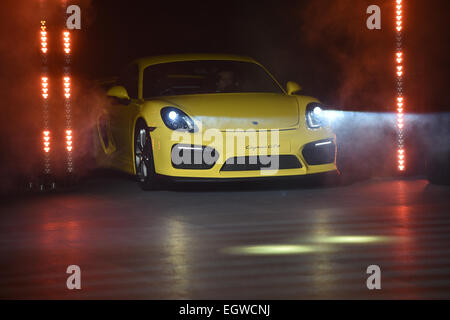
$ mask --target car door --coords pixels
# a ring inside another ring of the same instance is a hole
[[[133,162],[133,155],[132,144],[134,132],[130,132],[133,130],[133,122],[139,111],[140,105],[138,99],[138,92],[139,70],[137,65],[133,64],[125,68],[119,79],[119,85],[124,86],[127,90],[130,100],[125,100],[113,98],[112,104],[109,110],[109,114],[112,137],[115,143],[116,149],[114,163],[121,169],[129,169]]]

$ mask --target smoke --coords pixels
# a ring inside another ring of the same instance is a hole
[[[397,151],[397,133],[396,129],[397,115],[393,113],[367,112],[336,111],[337,116],[332,121],[332,127],[337,136],[338,155],[337,159],[338,167],[342,174],[343,183],[374,177],[392,177],[398,174],[396,157]],[[441,162],[440,171],[448,170],[448,162],[450,154],[450,113],[441,113],[419,114],[405,114],[405,129],[404,133],[406,157],[406,174],[416,176],[426,174],[430,163],[437,160]]]
[[[40,22],[43,18],[47,19],[49,27],[49,68],[51,124],[56,130],[63,131],[61,112],[63,104],[59,97],[61,88],[62,67],[61,58],[56,53],[62,44],[59,36],[63,26],[64,18],[63,1],[59,0],[44,1],[46,5],[46,11],[41,10],[39,1],[22,1],[2,0],[1,4],[0,31],[0,106],[1,110],[0,123],[0,193],[11,192],[19,183],[22,187],[35,176],[42,171],[41,133],[43,120],[40,92],[41,62],[39,51],[39,30]],[[90,0],[81,0],[69,3],[80,5],[82,12],[82,27],[87,28],[94,18]],[[62,150],[54,154],[54,163],[64,163],[64,146],[59,144],[55,141],[54,148]],[[79,125],[80,113],[84,113],[79,107],[78,101],[74,101],[73,105],[75,125]],[[76,85],[84,81],[74,80],[74,94],[87,92],[92,97],[91,90],[80,90]],[[84,129],[92,123],[86,121],[85,125],[79,126]],[[55,132],[55,138],[58,138],[58,132]],[[86,142],[82,139],[83,148]]]
[[[337,119],[334,124],[338,142],[338,164],[343,174],[366,178],[376,176],[391,176],[396,174],[396,153],[397,139],[395,105],[393,101],[396,94],[393,76],[395,40],[393,32],[393,1],[341,1],[315,0],[298,6],[295,12],[299,18],[299,25],[303,50],[311,66],[302,68],[306,72],[314,94],[336,108],[346,111],[341,119]],[[408,174],[423,174],[430,159],[437,154],[445,155],[449,148],[449,114],[416,114],[405,115],[405,137]],[[404,91],[408,111],[430,108],[422,103],[427,99],[419,95],[425,92],[425,83],[429,87],[434,78],[427,82],[420,68],[422,61],[417,60],[417,51],[423,50],[423,34],[413,33],[418,30],[431,30],[428,25],[422,26],[417,18],[422,7],[415,1],[406,8],[408,24],[407,32],[404,38],[407,54],[407,74]],[[366,26],[366,8],[374,4],[381,8],[382,30],[368,30]]]
[[[2,1],[1,5],[0,34],[0,94],[1,100],[0,105],[1,109],[0,124],[0,158],[1,164],[0,168],[1,190],[10,188],[13,184],[14,177],[19,171],[25,173],[30,172],[32,168],[32,157],[34,153],[30,139],[37,125],[35,120],[39,118],[39,99],[34,99],[39,93],[39,64],[37,64],[31,48],[35,47],[36,42],[35,37],[39,24],[39,20],[34,23],[36,18],[35,13],[38,7],[36,2],[12,1]]]
[[[97,167],[95,156],[95,150],[94,139],[98,140],[97,121],[104,111],[110,107],[111,101],[107,98],[105,90],[98,85],[95,81],[90,81],[85,79],[81,79],[75,83],[74,94],[75,98],[73,103],[75,107],[73,110],[73,114],[75,126],[76,152],[75,167],[76,165],[77,175],[82,176],[88,175],[91,171]]]
[[[308,51],[317,51],[317,56],[311,55],[313,68],[311,73],[313,77],[323,77],[320,81],[324,83],[331,81],[334,87],[327,97],[330,103],[348,108],[358,107],[358,110],[369,110],[386,111],[390,109],[390,102],[393,92],[393,86],[391,64],[394,45],[389,19],[391,8],[386,5],[386,1],[340,1],[317,0],[309,2],[305,7],[298,8],[299,21],[302,39]],[[367,15],[366,10],[368,6],[374,4],[381,7],[383,21],[381,30],[368,30],[366,26]]]

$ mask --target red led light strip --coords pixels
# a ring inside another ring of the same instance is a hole
[[[72,90],[71,63],[71,32],[66,29],[67,11],[66,13],[67,4],[67,0],[62,0],[61,2],[63,13],[64,11],[63,18],[64,17],[63,21],[64,29],[62,35],[62,49],[64,56],[64,62],[63,89],[65,116],[66,124],[64,134],[65,139],[66,159],[66,169],[67,173],[73,173],[73,158],[74,138],[72,124]]]
[[[40,33],[41,47],[41,53],[46,54],[48,50],[47,46],[48,44],[47,29],[46,25],[46,21],[41,21],[41,29]]]
[[[405,123],[404,119],[405,101],[403,94],[404,64],[403,66],[404,56],[402,40],[403,20],[403,0],[395,0],[396,17],[395,22],[396,38],[396,42],[395,65],[397,97],[396,98],[397,118],[396,122],[397,132],[397,146],[396,165],[398,170],[402,172],[406,170],[406,154],[404,142],[404,129]]]
[[[51,172],[50,154],[51,148],[51,132],[49,126],[49,82],[47,62],[48,46],[48,34],[46,20],[42,20],[40,24],[40,47],[41,61],[42,75],[40,79],[40,83],[41,91],[40,93],[42,102],[43,122],[42,139],[42,148],[44,155],[44,174],[50,174]]]
[[[70,32],[66,31],[64,31],[63,34],[63,38],[64,50],[65,54],[70,54],[71,48],[70,49],[71,44],[70,41]]]
[[[71,84],[70,60],[71,46],[71,35],[69,31],[65,30],[63,33],[63,49],[65,56],[65,64],[64,69],[63,84],[64,102],[66,123],[65,134],[65,145],[67,156],[67,163],[66,168],[68,173],[73,173],[73,158],[72,154],[73,148],[73,136],[72,121]]]
[[[66,151],[67,158],[66,167],[67,173],[73,173],[73,158],[72,151],[73,153],[74,144],[72,122],[72,77],[70,67],[71,61],[72,43],[71,34],[69,30],[68,31],[66,25],[67,15],[66,17],[67,0],[62,0],[61,3],[64,14],[63,15],[64,19],[63,20],[64,30],[62,34],[62,48],[64,55],[64,68],[63,85],[64,103],[64,107],[66,122],[66,126],[64,132],[65,147]]]

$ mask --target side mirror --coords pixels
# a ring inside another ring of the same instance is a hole
[[[127,101],[131,100],[130,99],[130,98],[125,87],[121,86],[114,86],[107,91],[107,96],[116,98],[120,100]]]
[[[286,88],[288,95],[291,95],[302,90],[301,86],[295,82],[291,81],[288,81],[286,85]]]

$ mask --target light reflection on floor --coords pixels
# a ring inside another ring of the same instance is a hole
[[[197,192],[140,192],[132,181],[124,180],[100,182],[76,193],[58,194],[9,204],[2,212],[0,231],[0,298],[64,298],[225,299],[376,298],[450,298],[450,187],[430,186],[423,180],[385,180],[379,179],[339,188],[321,189],[300,189]],[[72,264],[80,265],[83,276],[83,289],[77,293],[65,290],[66,268]],[[367,265],[378,264],[382,269],[383,288],[379,293],[369,292],[365,286]]]

